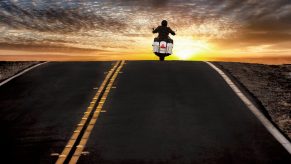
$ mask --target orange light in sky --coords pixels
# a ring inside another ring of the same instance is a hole
[[[191,59],[195,59],[197,58],[199,54],[207,52],[211,51],[210,50],[210,46],[206,41],[198,40],[194,40],[193,38],[189,37],[175,37],[174,52],[174,56],[175,56],[179,59],[184,60]]]
[[[67,59],[114,60],[124,59],[129,60],[148,60],[157,59],[152,50],[152,43],[154,36],[151,29],[160,25],[162,20],[167,20],[169,25],[178,35],[173,36],[174,44],[173,55],[166,58],[176,60],[205,60],[209,58],[221,59],[234,58],[288,58],[288,62],[291,57],[291,27],[290,19],[291,9],[291,2],[282,3],[281,1],[268,0],[262,1],[219,1],[215,0],[203,1],[172,0],[156,1],[148,1],[138,0],[134,1],[84,0],[32,1],[6,0],[0,7],[0,60],[12,59],[17,60],[17,56],[22,59],[30,60],[39,59],[53,59],[57,60],[57,56]]]

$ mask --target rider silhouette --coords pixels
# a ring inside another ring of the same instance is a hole
[[[176,35],[174,31],[169,27],[167,27],[168,22],[165,20],[164,19],[161,23],[161,26],[158,26],[155,30],[154,27],[152,32],[155,33],[159,33],[158,37],[153,40],[156,41],[165,41],[169,43],[173,43],[173,40],[169,37],[169,33],[173,34],[171,35]]]

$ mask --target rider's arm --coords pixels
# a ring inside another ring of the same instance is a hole
[[[159,29],[159,27],[155,28],[157,29],[153,29],[153,33],[158,33]]]
[[[169,26],[169,31],[172,35],[176,35],[176,34]]]

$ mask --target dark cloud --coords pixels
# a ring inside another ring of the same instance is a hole
[[[225,2],[225,6],[221,10],[222,16],[227,16],[231,14],[234,19],[242,24],[244,24],[246,28],[251,29],[258,31],[265,30],[272,31],[283,30],[290,29],[291,23],[291,18],[290,20],[291,12],[291,0],[268,0],[264,1],[250,0],[242,1],[234,0],[230,0]]]
[[[244,33],[238,36],[232,38],[216,39],[211,40],[211,42],[217,43],[221,48],[242,48],[251,46],[262,45],[276,45],[276,47],[280,47],[280,44],[285,45],[284,48],[290,47],[291,41],[291,34],[287,34],[282,32],[271,32],[263,33],[265,32],[259,33],[261,32],[258,32],[254,33]],[[288,45],[290,46],[286,46],[286,44]]]
[[[145,7],[150,7],[154,9],[155,8],[163,8],[167,7],[170,2],[174,2],[171,0],[164,0],[160,1],[156,0],[103,0],[103,2],[109,2],[118,6],[123,6],[138,7],[142,7],[147,8]],[[183,0],[179,2],[182,2],[183,4]]]
[[[0,36],[0,42],[31,44],[35,44],[38,42],[60,44],[67,46],[66,44],[79,46],[81,41],[75,41],[65,37],[60,43],[60,37],[55,36],[51,37],[52,34],[61,36],[65,34],[84,36],[83,40],[97,41],[92,46],[100,45],[101,48],[105,45],[98,44],[110,39],[138,44],[138,41],[131,38],[151,37],[150,29],[158,25],[162,19],[167,19],[172,27],[178,30],[178,34],[192,36],[196,38],[206,38],[213,41],[222,42],[234,41],[243,44],[257,44],[285,42],[290,41],[291,25],[291,0],[266,0],[262,1],[256,0],[164,0],[160,1],[156,0],[101,0],[97,1],[93,0],[44,0],[40,1],[18,0],[2,0],[0,3],[0,25],[6,28],[6,35]],[[18,30],[18,36],[12,30]],[[125,47],[120,44],[115,47]],[[88,34],[87,31],[95,31]]]
[[[120,30],[125,28],[126,24],[122,22],[117,19],[112,19],[109,15],[103,14],[94,14],[94,10],[90,10],[90,4],[86,5],[87,6],[81,5],[71,5],[64,3],[61,5],[57,5],[57,3],[43,3],[47,6],[44,8],[41,4],[39,7],[31,5],[27,5],[27,3],[30,4],[30,2],[19,1],[18,3],[10,0],[5,0],[0,2],[0,16],[1,18],[0,23],[8,26],[15,29],[24,29],[35,30],[43,32],[49,31],[50,32],[61,32],[59,33],[76,32],[82,30],[100,29],[103,30]]]
[[[235,48],[247,46],[264,45],[270,44],[271,45],[278,45],[281,43],[291,42],[291,0],[268,0],[264,1],[250,0],[241,1],[235,0],[224,0],[217,4],[218,5],[217,16],[221,18],[222,17],[226,17],[230,18],[240,25],[236,33],[226,38],[211,38],[212,42],[218,43],[220,45],[226,48]]]
[[[27,44],[28,45],[22,44],[16,44],[0,43],[0,49],[5,50],[18,50],[29,51],[46,52],[72,52],[76,53],[81,52],[79,53],[90,52],[107,52],[107,51],[99,49],[78,48],[74,47],[68,47],[64,45],[57,45],[39,44],[33,44],[35,45]]]
[[[83,29],[85,30],[98,28],[110,30],[119,30],[127,28],[126,20],[121,20],[117,17],[112,17],[108,11],[117,13],[124,12],[123,14],[130,16],[128,12],[132,12],[133,16],[137,12],[146,10],[149,15],[155,14],[162,15],[166,13],[171,14],[171,17],[177,17],[177,22],[185,20],[186,21],[196,23],[204,23],[205,20],[221,18],[230,18],[239,23],[244,23],[250,26],[258,27],[261,26],[268,28],[271,23],[273,27],[279,26],[279,28],[289,27],[291,23],[290,17],[291,13],[290,7],[286,9],[286,6],[291,5],[291,0],[268,0],[264,1],[250,0],[206,0],[165,0],[161,1],[153,0],[102,0],[97,3],[94,1],[63,1],[39,1],[35,2],[22,0],[21,1],[4,0],[0,2],[0,9],[1,23],[8,25],[13,28],[23,28],[34,29],[42,31],[67,31],[71,32]],[[128,10],[116,10],[117,6]],[[156,12],[155,8],[164,8]],[[269,26],[262,26],[265,24]],[[111,9],[105,9],[106,7]]]

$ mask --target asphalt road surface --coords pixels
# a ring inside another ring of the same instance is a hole
[[[78,162],[82,164],[91,163],[227,163],[291,163],[291,156],[273,137],[259,121],[249,110],[224,81],[219,74],[204,62],[150,61],[127,61],[116,78],[103,106],[104,112],[100,113],[84,149],[84,153],[79,157]],[[59,157],[56,153],[61,154],[67,144],[101,84],[115,62],[79,62],[75,63],[67,62],[65,63],[47,63],[32,70],[0,87],[0,126],[1,130],[0,141],[2,151],[1,156],[1,163],[7,160],[11,163],[55,163]]]

